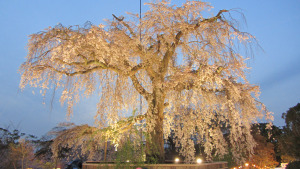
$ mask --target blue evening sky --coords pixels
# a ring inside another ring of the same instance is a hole
[[[75,25],[84,25],[85,21],[90,21],[94,24],[104,23],[103,19],[113,19],[111,14],[120,15],[125,15],[126,11],[135,13],[139,13],[139,0],[87,0],[85,1],[75,0],[0,0],[0,112],[0,127],[5,127],[9,126],[14,127],[26,133],[40,136],[44,134],[57,124],[66,121],[66,109],[60,105],[58,96],[54,98],[53,104],[51,107],[51,97],[44,98],[38,94],[32,95],[32,88],[28,87],[22,92],[18,88],[20,77],[18,70],[21,63],[25,61],[25,57],[27,53],[26,47],[28,39],[28,35],[41,31],[50,26],[54,26],[61,22],[64,26]],[[248,76],[251,83],[261,86],[261,94],[260,99],[267,107],[270,111],[274,112],[274,124],[281,127],[285,124],[281,117],[282,113],[287,111],[291,107],[296,105],[300,100],[300,34],[299,30],[300,26],[300,0],[211,0],[210,3],[215,7],[212,12],[216,13],[222,9],[241,9],[246,17],[247,24],[243,30],[253,34],[258,40],[264,51],[258,51],[255,55],[248,63],[252,68]],[[81,124],[87,123],[92,125],[96,109],[97,98],[93,97],[82,101],[75,108],[74,115],[70,118],[70,122]],[[186,0],[174,0],[173,3],[180,4]],[[147,7],[143,6],[141,10],[145,11]],[[142,3],[149,2],[149,0],[142,0]],[[46,104],[42,104],[44,99]]]

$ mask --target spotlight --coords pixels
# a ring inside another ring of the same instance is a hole
[[[202,163],[202,159],[198,158],[197,158],[196,162],[199,164]]]
[[[179,161],[179,158],[175,158],[175,163],[179,163],[180,159]]]

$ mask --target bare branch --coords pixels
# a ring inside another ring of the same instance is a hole
[[[115,19],[117,20],[127,28],[132,36],[135,37],[136,37],[136,35],[132,29],[127,23],[122,20],[125,18],[119,18],[117,17],[113,14],[112,14]]]
[[[200,24],[206,22],[213,22],[217,20],[217,19],[221,19],[221,14],[225,12],[230,12],[227,10],[220,10],[217,15],[211,18],[208,18],[198,22],[195,26],[194,29],[198,29],[196,28],[200,27]]]

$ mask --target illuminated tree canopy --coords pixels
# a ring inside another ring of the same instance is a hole
[[[113,20],[107,20],[106,25],[88,25],[83,27],[75,26],[65,27],[61,25],[50,27],[44,31],[30,35],[27,59],[19,68],[22,75],[20,85],[22,89],[27,85],[41,88],[43,94],[50,88],[62,88],[60,102],[68,104],[68,114],[72,113],[72,108],[81,97],[99,93],[99,101],[97,105],[96,122],[99,129],[112,128],[117,128],[119,133],[125,131],[134,125],[139,126],[147,133],[147,156],[157,157],[160,161],[164,161],[164,138],[168,137],[171,131],[175,132],[174,136],[177,140],[177,146],[181,148],[180,153],[184,156],[186,161],[193,161],[195,154],[194,144],[199,143],[203,145],[208,159],[217,154],[222,155],[230,148],[235,158],[239,160],[244,159],[242,154],[252,152],[255,144],[250,132],[252,123],[265,115],[270,118],[269,114],[262,103],[258,102],[259,87],[251,84],[247,80],[245,74],[248,68],[245,62],[248,58],[240,54],[239,49],[243,47],[249,47],[255,40],[253,36],[247,33],[239,31],[237,23],[230,15],[231,11],[221,10],[214,16],[206,17],[211,6],[205,2],[193,1],[186,1],[181,7],[173,6],[169,0],[163,0],[148,4],[150,8],[139,20],[139,15],[129,13],[128,18],[113,16]],[[143,100],[142,111],[127,118],[131,112],[139,107],[139,98],[140,94]]]

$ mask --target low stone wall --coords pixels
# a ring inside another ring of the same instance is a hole
[[[212,163],[192,164],[145,164],[142,166],[138,166],[130,164],[126,164],[117,166],[117,164],[107,164],[96,162],[87,162],[83,164],[83,169],[110,169],[125,168],[135,169],[139,167],[143,169],[228,169],[227,164],[227,162],[217,162]]]

